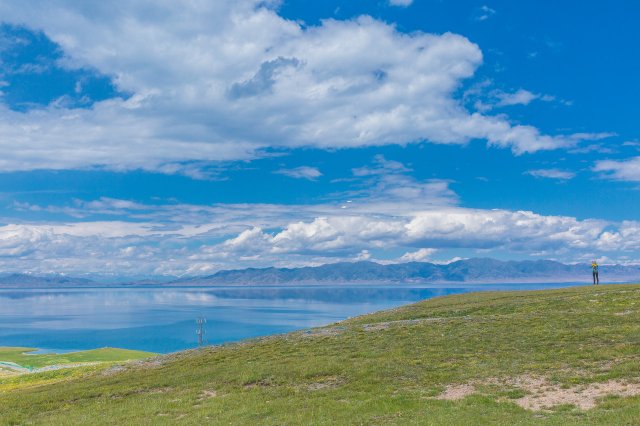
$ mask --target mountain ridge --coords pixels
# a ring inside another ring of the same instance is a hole
[[[369,261],[353,262],[343,262],[312,267],[290,268],[253,268],[219,271],[212,275],[177,279],[168,283],[171,285],[251,285],[306,284],[368,283],[401,284],[484,283],[511,282],[579,282],[591,280],[591,269],[589,264],[565,264],[551,260],[523,261],[503,261],[487,258],[473,258],[445,264],[437,264],[426,262],[411,262],[385,265]],[[622,282],[640,279],[640,266],[611,265],[601,268],[601,279],[608,282]]]
[[[589,264],[566,264],[550,260],[503,261],[489,258],[472,258],[445,264],[438,264],[426,262],[412,262],[393,264],[382,264],[370,261],[346,262],[296,268],[278,268],[274,267],[222,270],[210,275],[185,277],[171,280],[158,280],[152,279],[106,283],[86,278],[80,278],[64,275],[0,274],[0,287],[23,287],[34,286],[55,287],[108,286],[177,286],[276,285],[353,284],[435,284],[458,283],[516,283],[591,282],[591,269]],[[623,282],[640,281],[640,266],[604,265],[599,272],[602,282]]]

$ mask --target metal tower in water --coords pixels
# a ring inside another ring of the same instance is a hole
[[[206,333],[204,329],[204,324],[206,324],[206,318],[202,317],[200,317],[196,320],[197,326],[196,334],[198,335],[198,347],[203,347],[204,345],[204,336]]]

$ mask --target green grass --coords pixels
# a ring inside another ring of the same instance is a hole
[[[55,365],[101,362],[113,362],[133,360],[148,358],[157,355],[152,353],[113,348],[106,348],[61,354],[46,354],[30,355],[27,353],[37,349],[30,348],[8,347],[0,347],[0,362],[11,362],[27,368],[38,368]]]
[[[640,286],[618,285],[531,292],[478,293],[439,298],[384,312],[368,315],[323,328],[157,358],[149,362],[126,364],[121,371],[87,371],[56,383],[18,388],[0,394],[0,424],[274,424],[427,424],[441,425],[636,424],[640,416],[640,397],[608,397],[588,412],[566,405],[549,411],[531,412],[516,405],[513,400],[524,395],[522,390],[491,385],[491,379],[516,377],[525,374],[544,376],[562,386],[621,379],[640,382]],[[457,402],[435,399],[447,385],[472,381],[488,383],[476,393]]]
[[[87,374],[102,370],[108,368],[113,364],[107,363],[102,363],[97,365],[91,365],[54,370],[43,372],[28,374],[12,374],[4,376],[0,375],[0,395],[7,392],[14,391],[18,389],[22,389],[35,387],[47,384],[52,384],[76,378],[83,377]]]

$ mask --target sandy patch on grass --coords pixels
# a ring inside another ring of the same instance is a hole
[[[321,337],[336,336],[340,334],[346,330],[346,327],[325,327],[327,328],[322,328],[306,330],[301,332],[300,335],[303,337],[308,338]]]
[[[460,384],[456,385],[450,385],[446,387],[445,391],[440,394],[436,399],[455,401],[460,400],[472,394],[476,391],[475,385],[471,384]]]
[[[344,380],[340,377],[336,376],[329,376],[315,382],[309,383],[305,386],[306,390],[311,391],[317,391],[327,389],[333,389],[338,387],[344,384]]]
[[[435,320],[430,318],[428,319],[405,320],[401,320],[384,322],[368,324],[363,325],[364,331],[373,332],[378,331],[385,330],[395,325],[407,325],[418,324],[426,321],[424,320]]]
[[[0,377],[14,376],[15,375],[20,374],[17,372],[9,369],[5,369],[0,367]]]
[[[199,398],[197,399],[202,400],[218,397],[218,392],[214,390],[203,390],[200,394]]]
[[[258,379],[260,380],[256,380],[248,382],[243,385],[244,389],[266,388],[268,387],[275,386],[275,384],[270,380],[272,379]]]
[[[513,384],[517,387],[530,393],[513,401],[527,410],[538,411],[551,408],[560,405],[573,405],[583,410],[588,410],[594,408],[597,404],[598,400],[607,396],[613,396],[626,397],[640,395],[640,384],[636,383],[629,383],[618,380],[610,380],[606,382],[585,384],[568,387],[562,387],[540,378],[525,379]]]
[[[142,392],[152,394],[163,394],[168,393],[173,391],[175,389],[172,387],[158,387],[156,388],[152,388]]]
[[[524,396],[510,400],[523,408],[533,411],[548,410],[560,405],[573,405],[583,410],[588,410],[594,408],[600,399],[609,396],[627,397],[640,395],[640,383],[625,382],[621,380],[610,380],[606,382],[584,384],[566,387],[552,383],[544,377],[527,375],[523,375],[514,378],[504,379],[492,379],[448,386],[436,399],[457,401],[477,392],[477,386],[496,386],[504,388],[503,390],[520,389],[528,393]]]
[[[470,318],[468,315],[463,317],[434,317],[417,319],[388,321],[384,322],[366,324],[362,325],[364,331],[374,332],[388,329],[393,326],[400,325],[417,325],[427,323],[442,322],[458,320],[466,320]]]
[[[100,373],[104,376],[109,376],[113,375],[126,371],[125,367],[121,365],[116,365],[104,370]]]

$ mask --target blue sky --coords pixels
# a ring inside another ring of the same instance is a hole
[[[298,266],[367,259],[381,262],[436,261],[478,256],[512,259],[550,258],[573,263],[597,258],[606,263],[638,263],[640,220],[637,216],[640,161],[638,54],[640,7],[633,2],[445,1],[428,0],[324,1],[220,1],[215,4],[118,0],[108,5],[51,0],[29,0],[0,7],[0,270],[15,272],[83,274],[116,277],[206,274],[221,269],[257,266]]]

